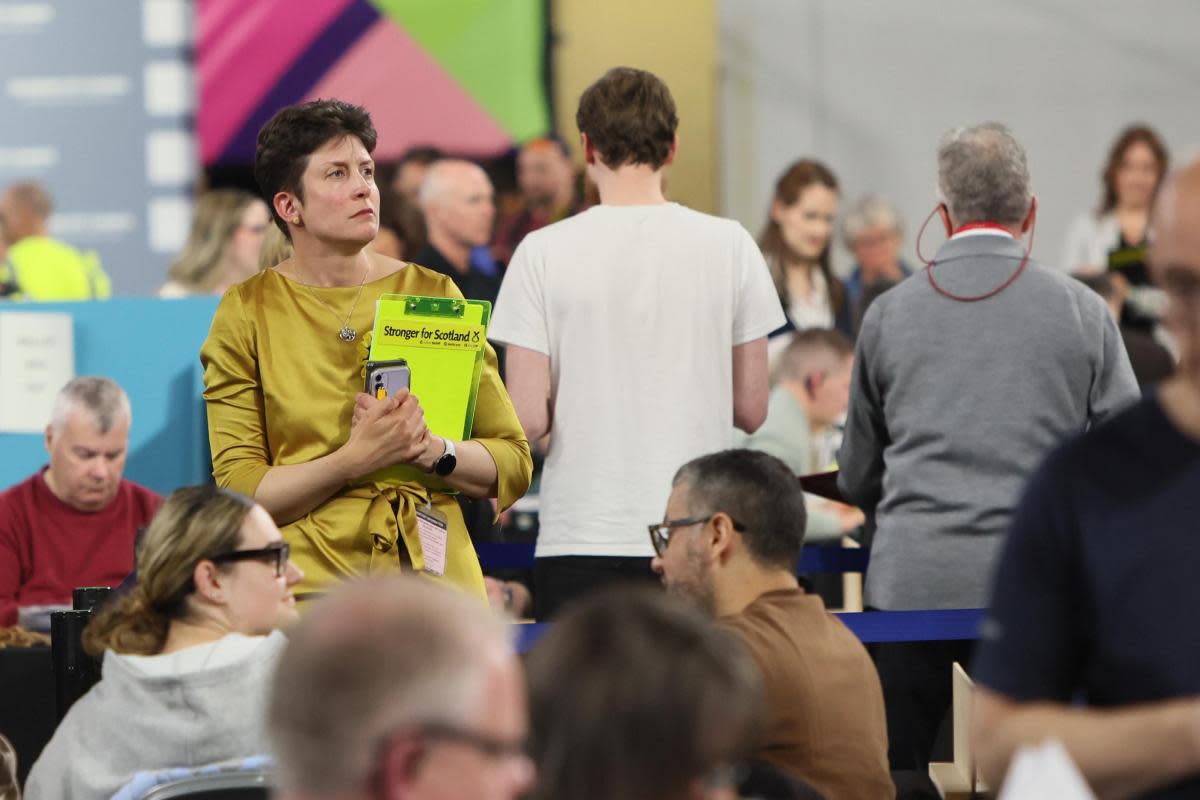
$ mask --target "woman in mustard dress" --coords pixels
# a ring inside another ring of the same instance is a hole
[[[222,298],[201,353],[214,476],[218,484],[250,496],[272,514],[291,547],[291,557],[306,575],[296,596],[322,591],[346,576],[410,566],[428,573],[418,534],[417,509],[429,506],[448,524],[443,580],[485,597],[480,566],[451,489],[476,498],[495,497],[503,510],[527,491],[532,467],[529,446],[496,369],[495,352],[488,346],[470,440],[448,441],[429,432],[418,398],[403,391],[381,401],[362,393],[367,331],[371,330],[377,298],[384,293],[462,297],[449,277],[379,255],[367,247],[377,234],[379,194],[374,181],[375,130],[365,109],[335,100],[320,100],[283,109],[259,132],[254,173],[279,227],[292,242],[294,256],[232,288]],[[429,474],[428,480],[377,479],[370,473],[402,463]]]

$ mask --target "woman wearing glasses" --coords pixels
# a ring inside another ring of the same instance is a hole
[[[137,583],[130,592],[100,612],[84,632],[84,650],[103,659],[103,679],[72,706],[29,774],[27,798],[108,798],[139,771],[199,765],[266,752],[263,710],[271,673],[286,640],[278,630],[297,619],[291,588],[304,576],[288,559],[288,548],[267,513],[246,497],[210,486],[181,488],[172,494],[148,527],[139,546]]]

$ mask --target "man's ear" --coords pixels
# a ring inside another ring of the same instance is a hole
[[[1031,196],[1031,201],[1029,210],[1021,225],[1020,232],[1024,233],[1028,232],[1033,225],[1036,218],[1037,209],[1038,205],[1036,196]]]
[[[53,423],[51,423],[46,426],[44,439],[47,452],[51,452],[54,439],[54,432]]]
[[[937,208],[937,212],[942,220],[947,237],[953,236],[953,223],[949,214],[948,207],[945,202],[940,202]]]
[[[667,156],[663,162],[663,166],[671,165],[673,162],[676,156],[679,144],[679,136],[676,134],[669,149]]]
[[[378,770],[380,783],[378,796],[392,800],[400,800],[414,796],[416,783],[426,754],[425,748],[416,736],[400,735],[392,739],[383,750]]]
[[[592,165],[596,164],[596,155],[594,145],[586,133],[581,133],[581,142],[584,155],[585,164]]]
[[[723,512],[717,512],[711,520],[709,540],[709,549],[712,560],[719,562],[725,562],[733,551],[734,537],[739,535],[735,529],[731,517]]]

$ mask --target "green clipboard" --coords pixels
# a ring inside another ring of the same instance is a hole
[[[485,361],[486,334],[491,308],[490,302],[455,298],[384,294],[378,299],[369,357],[373,361],[403,359],[409,364],[411,391],[420,401],[428,427],[436,435],[456,440],[470,439],[480,379]]]

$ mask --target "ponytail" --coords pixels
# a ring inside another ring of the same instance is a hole
[[[151,655],[158,654],[164,647],[169,629],[170,619],[166,613],[151,606],[139,585],[115,602],[105,605],[85,628],[82,639],[85,651],[96,658],[102,656],[104,650],[112,650],[120,654]]]

